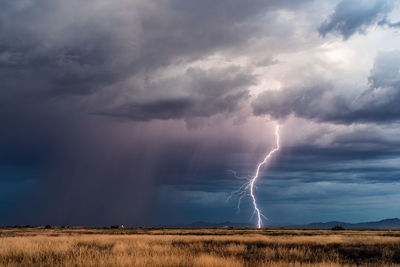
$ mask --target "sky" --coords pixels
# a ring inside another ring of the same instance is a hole
[[[257,165],[275,144],[274,126],[280,124],[280,149],[262,170],[254,191],[259,207],[267,219],[263,219],[263,226],[295,224],[336,220],[355,222],[400,217],[400,30],[400,4],[394,0],[297,0],[219,0],[162,0],[158,1],[136,0],[69,0],[0,0],[0,225],[127,225],[131,226],[188,224],[196,221],[256,223],[250,198],[245,195],[238,210],[238,195],[233,193],[253,175]]]

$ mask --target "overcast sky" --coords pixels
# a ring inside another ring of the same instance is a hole
[[[219,0],[162,0],[158,1],[136,0],[69,0],[0,0],[0,224],[111,225],[166,225],[188,223],[195,221],[255,223],[250,198],[244,197],[238,210],[238,195],[229,196],[253,175],[257,164],[275,144],[274,125],[281,124],[281,149],[261,172],[254,191],[264,216],[264,225],[295,224],[334,220],[353,222],[400,217],[400,53],[400,6],[396,0],[297,0]]]

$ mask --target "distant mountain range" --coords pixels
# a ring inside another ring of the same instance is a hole
[[[333,227],[338,225],[343,227],[346,229],[400,229],[400,219],[396,218],[391,218],[393,219],[386,219],[378,221],[369,222],[355,223],[349,223],[337,221],[326,222],[324,223],[321,222],[308,224],[306,225],[296,225],[286,226],[286,228],[290,228],[311,229],[330,229]]]
[[[317,222],[304,225],[284,225],[266,226],[272,228],[277,228],[282,227],[290,229],[330,229],[335,226],[341,226],[347,229],[400,229],[400,219],[396,218],[386,219],[378,221],[369,222],[353,223],[348,223],[339,221],[321,222]],[[228,227],[237,228],[254,228],[254,224],[244,223],[224,222],[220,223],[216,223],[204,222],[200,221],[185,225],[178,225],[173,227],[180,228],[230,228]]]

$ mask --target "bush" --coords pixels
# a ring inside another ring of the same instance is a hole
[[[45,229],[51,229],[53,227],[51,225],[47,225],[46,224]]]
[[[330,229],[335,231],[336,229],[336,231],[341,230],[345,230],[345,228],[344,227],[340,225],[337,225],[333,227]]]

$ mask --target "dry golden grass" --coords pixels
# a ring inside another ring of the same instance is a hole
[[[11,228],[9,229],[0,229],[0,266],[400,266],[400,232],[388,231],[352,231],[270,230],[186,229],[163,230],[151,229],[60,229],[49,229],[29,228],[23,229]]]

